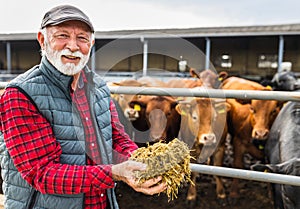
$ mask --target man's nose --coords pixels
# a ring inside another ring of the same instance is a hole
[[[74,52],[79,50],[79,48],[76,38],[70,38],[67,44],[67,48],[71,51]]]

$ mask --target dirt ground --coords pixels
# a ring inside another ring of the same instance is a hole
[[[179,192],[178,198],[172,201],[168,202],[166,194],[162,194],[153,196],[149,196],[138,193],[126,185],[122,183],[118,183],[116,190],[118,200],[120,209],[182,209],[190,208],[197,209],[273,209],[272,202],[268,196],[267,184],[259,182],[251,181],[241,180],[240,184],[241,190],[240,189],[241,197],[236,205],[228,205],[224,207],[220,206],[216,200],[215,195],[215,191],[214,189],[215,185],[210,176],[204,176],[198,179],[197,183],[198,187],[198,200],[196,206],[192,207],[188,206],[185,200],[186,197],[187,187],[185,186],[182,187]],[[3,204],[3,195],[0,195],[0,209],[4,209]],[[230,179],[225,179],[224,181],[226,186],[230,186]]]
[[[273,209],[273,203],[269,193],[268,184],[263,182],[243,180],[241,179],[239,184],[240,192],[240,197],[235,205],[227,203],[225,206],[220,205],[216,199],[215,182],[211,175],[200,175],[197,179],[197,200],[196,205],[192,206],[188,205],[186,201],[187,189],[188,189],[187,185],[183,185],[179,191],[178,198],[169,202],[167,196],[163,193],[159,195],[149,196],[136,192],[125,184],[123,183],[118,183],[116,190],[118,201],[119,201],[120,209],[139,209],[143,208],[148,209]],[[232,147],[230,143],[230,137],[227,137],[226,148],[223,165],[226,167],[232,167],[233,155]],[[249,169],[252,164],[256,163],[256,160],[249,155],[247,153],[244,157],[244,163],[245,169]],[[232,179],[222,177],[227,194],[229,193]]]
[[[198,198],[197,202],[195,206],[189,206],[185,201],[187,190],[187,186],[185,185],[180,189],[179,193],[178,198],[172,201],[168,202],[167,196],[163,194],[153,196],[149,196],[138,193],[126,185],[122,183],[118,184],[116,189],[118,201],[121,209],[139,209],[143,208],[148,209],[183,209],[187,208],[200,209],[267,209],[273,209],[272,201],[268,196],[268,188],[267,183],[254,181],[240,180],[240,192],[241,196],[238,201],[235,205],[230,205],[222,206],[217,202],[215,192],[215,184],[212,177],[207,175],[202,175],[204,176],[198,178],[197,183],[197,194]],[[228,191],[230,186],[231,180],[230,178],[225,178],[224,181],[226,187]]]

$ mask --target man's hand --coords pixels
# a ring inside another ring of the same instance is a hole
[[[143,183],[139,183],[135,177],[134,175],[134,171],[138,171],[136,170],[142,171],[146,170],[147,165],[146,164],[134,161],[129,160],[122,163],[118,164],[112,166],[112,172],[114,181],[115,180],[122,180],[138,192],[141,192],[148,195],[153,195],[164,191],[167,187],[166,183],[164,183],[160,182],[162,178],[162,177],[153,178],[148,180]]]

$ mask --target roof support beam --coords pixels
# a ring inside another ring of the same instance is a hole
[[[6,42],[6,49],[7,65],[7,73],[11,74],[12,72],[11,57],[11,44],[8,40],[8,42]]]
[[[148,41],[143,38],[145,37],[141,36],[140,39],[143,44],[143,76],[147,76],[148,60]]]
[[[205,65],[205,69],[210,69],[210,56],[211,42],[209,38],[207,37],[205,38],[206,42],[206,52]]]
[[[278,56],[278,68],[277,72],[280,72],[282,69],[283,56],[284,50],[284,39],[283,35],[280,35],[279,37],[279,41]]]

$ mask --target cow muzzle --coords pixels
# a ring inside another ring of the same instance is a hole
[[[252,138],[260,140],[264,140],[267,139],[269,132],[269,130],[267,129],[253,129],[252,134]]]
[[[216,143],[217,142],[216,137],[216,135],[212,133],[208,133],[210,134],[203,134],[199,137],[197,141],[200,143],[198,144],[202,144],[207,146],[208,145],[212,145]]]
[[[132,108],[126,108],[124,112],[125,117],[130,121],[135,121],[139,116],[139,115],[138,111],[137,111]]]

